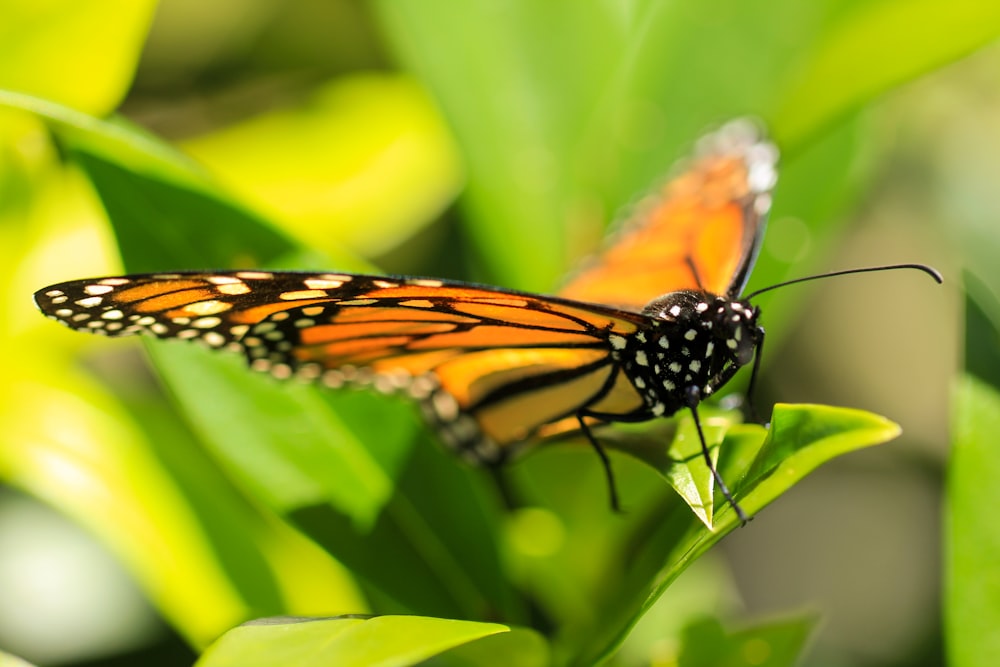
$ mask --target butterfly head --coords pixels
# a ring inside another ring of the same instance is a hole
[[[746,365],[752,360],[760,338],[757,322],[760,312],[746,301],[734,300],[693,290],[681,290],[663,296],[649,303],[643,311],[647,316],[667,322],[687,340],[705,346],[708,357],[713,357],[721,362],[730,362],[738,367]]]

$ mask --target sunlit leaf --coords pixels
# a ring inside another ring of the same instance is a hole
[[[0,24],[0,89],[15,90],[57,101],[70,107],[100,115],[112,111],[124,96],[131,82],[156,4],[154,0],[108,0],[82,3],[71,0],[49,0],[43,3],[26,0],[7,0],[2,6],[3,20]]]
[[[733,485],[734,497],[748,515],[753,516],[824,462],[847,452],[886,442],[899,435],[899,427],[886,419],[860,410],[823,406],[778,404],[775,408],[766,437],[760,443],[759,428],[738,430],[741,450],[755,441],[760,444],[743,478]],[[633,555],[633,564],[626,579],[609,592],[605,608],[611,611],[598,631],[589,630],[586,637],[571,635],[586,647],[579,655],[581,665],[608,655],[620,645],[628,631],[680,573],[704,551],[738,526],[739,522],[732,507],[718,506],[713,529],[709,529],[685,506],[686,516],[674,510],[644,536],[643,553]],[[738,458],[749,461],[749,451],[744,450]],[[728,472],[731,464],[722,468]]]
[[[294,619],[286,618],[264,619],[232,629],[210,648],[197,663],[198,667],[247,667],[281,665],[289,667],[309,667],[326,664],[342,667],[403,667],[416,664],[456,646],[488,636],[509,631],[504,625],[413,616],[383,616],[370,618]]]
[[[950,665],[954,667],[985,667],[1000,661],[1000,639],[994,631],[1000,621],[1000,574],[995,567],[1000,550],[1000,524],[996,521],[995,512],[1000,495],[994,482],[1000,475],[1000,454],[996,446],[996,437],[1000,430],[1000,392],[969,375],[960,382],[954,395],[953,447],[948,479],[948,503],[945,537],[945,627]]]
[[[992,41],[1000,34],[1000,5],[976,0],[961,0],[945,5],[934,0],[884,0],[879,2],[851,3],[823,26],[822,33],[804,49],[784,86],[780,105],[774,112],[775,127],[780,139],[794,142],[886,90],[943,64],[951,62]]]
[[[84,380],[56,348],[36,352],[33,344],[18,349],[36,354],[29,370],[19,370],[26,359],[4,365],[9,371],[2,389],[10,416],[3,454],[3,477],[61,508],[97,534],[121,557],[162,611],[194,645],[202,644],[255,611],[325,613],[365,609],[348,574],[316,546],[243,496],[193,442],[176,418],[148,405],[148,389],[125,388],[118,405],[105,391]],[[121,125],[109,124],[49,103],[39,103],[21,96],[5,96],[3,102],[40,112],[67,145],[86,146],[95,165],[99,155],[109,158],[102,173],[122,176],[118,182],[109,177],[124,199],[173,188],[191,196],[178,198],[181,206],[192,201],[212,203],[214,214],[227,209],[224,198],[212,199],[183,160],[171,161],[171,150],[158,146],[147,153],[151,140]],[[171,244],[154,242],[140,252],[171,252]],[[258,237],[263,248],[274,244],[274,231]],[[138,227],[146,222],[142,206],[133,209]],[[61,414],[53,418],[40,416],[54,410]],[[121,351],[134,348],[118,340]],[[39,339],[54,344],[56,337]],[[112,161],[118,157],[128,168]]]
[[[431,221],[453,200],[462,182],[458,158],[449,135],[427,95],[414,80],[399,75],[361,74],[340,79],[319,88],[306,105],[268,113],[185,142],[182,147],[206,166],[245,201],[272,215],[298,238],[323,251],[329,252],[346,246],[367,257],[386,252]]]
[[[497,665],[515,665],[519,667],[546,667],[552,665],[553,661],[547,641],[537,632],[525,628],[513,627],[507,632],[491,635],[458,646],[436,657],[432,663],[435,667],[493,667]]]
[[[33,667],[31,663],[3,651],[0,651],[0,667]]]

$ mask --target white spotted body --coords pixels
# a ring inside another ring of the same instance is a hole
[[[668,416],[690,405],[692,394],[699,399],[715,393],[738,369],[751,361],[762,335],[757,323],[758,311],[748,304],[694,291],[681,291],[667,295],[648,304],[644,314],[651,318],[649,328],[623,340],[613,353],[622,363],[624,372],[643,396],[651,417]]]

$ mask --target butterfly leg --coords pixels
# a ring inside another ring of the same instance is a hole
[[[750,520],[735,500],[713,462],[704,435],[697,409],[702,397],[701,391],[697,386],[687,387],[687,406],[691,412],[698,434],[704,459],[710,470],[717,486],[727,501],[734,509],[740,521],[743,526]]]
[[[605,471],[609,493],[609,498],[612,510],[616,513],[622,513],[620,505],[613,471],[609,457],[604,449],[593,435],[582,414],[577,413],[576,417],[585,436],[598,455],[601,461]]]
[[[760,367],[762,354],[762,350],[765,336],[765,332],[763,328],[758,326],[756,330],[757,341],[754,356],[754,361],[748,386],[746,395],[750,418],[755,424],[760,422],[755,408],[754,397],[754,392],[756,381]]]

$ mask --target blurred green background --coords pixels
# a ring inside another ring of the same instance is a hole
[[[763,119],[783,152],[781,178],[763,252],[748,289],[823,270],[896,262],[929,262],[946,275],[944,288],[905,273],[846,278],[770,294],[761,300],[768,337],[758,402],[820,402],[868,409],[902,424],[905,435],[888,446],[853,454],[823,468],[725,541],[667,593],[668,602],[638,627],[619,664],[671,664],[671,634],[700,613],[744,620],[815,609],[824,619],[805,665],[937,665],[943,661],[941,598],[943,481],[949,441],[949,397],[962,366],[996,386],[1000,237],[1000,77],[1000,11],[987,2],[721,2],[623,2],[252,0],[71,3],[0,0],[0,89],[33,95],[100,118],[115,112],[187,154],[219,200],[212,222],[155,218],[157,196],[206,212],[205,187],[178,170],[175,155],[149,162],[160,146],[126,129],[116,157],[135,151],[136,170],[166,174],[178,190],[144,190],[102,161],[73,117],[53,135],[20,98],[0,97],[0,257],[2,261],[0,488],[0,648],[47,665],[185,664],[224,628],[263,613],[332,614],[394,607],[371,590],[280,516],[328,495],[351,526],[371,525],[391,493],[389,480],[421,469],[406,457],[438,457],[432,446],[408,452],[421,427],[403,404],[351,394],[321,399],[296,389],[267,416],[299,446],[293,462],[239,455],[258,427],[240,423],[234,397],[214,393],[216,377],[251,394],[260,381],[233,364],[167,345],[149,348],[170,388],[154,381],[137,342],[91,340],[45,322],[31,307],[30,293],[51,282],[122,270],[162,270],[252,263],[455,277],[544,292],[600,241],[605,226],[686,153],[700,133],[738,114]],[[593,548],[584,538],[609,531],[601,477],[589,454],[563,448],[519,464],[516,481],[574,511],[523,513],[510,520],[502,565],[554,607],[577,605],[573,591],[533,580],[532,549]],[[385,424],[372,446],[385,455],[322,479],[302,472],[332,444],[355,437],[351,418]],[[119,261],[105,211],[145,230],[129,239],[117,228],[126,261]],[[343,423],[294,411],[317,401],[332,402]],[[240,246],[241,215],[274,223]],[[577,565],[585,577],[600,579],[600,557],[587,555]],[[626,479],[646,480],[636,464],[616,455]],[[220,426],[235,434],[232,444],[205,445]],[[455,490],[482,475],[454,466]],[[980,317],[977,329],[962,328],[967,305]],[[269,581],[248,600],[245,581]]]

